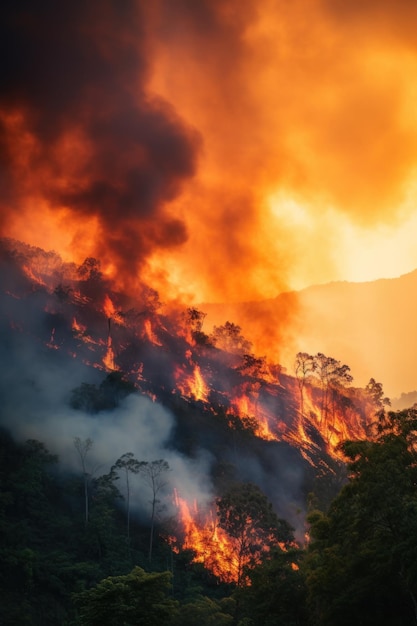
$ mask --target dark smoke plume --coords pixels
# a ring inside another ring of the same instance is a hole
[[[0,47],[2,62],[0,70],[0,160],[2,167],[2,210],[6,224],[9,212],[19,211],[22,196],[38,195],[53,207],[70,209],[75,220],[93,216],[98,218],[100,234],[96,252],[100,258],[110,258],[121,271],[134,274],[151,250],[181,244],[188,238],[185,223],[165,211],[165,204],[177,196],[183,181],[194,174],[199,142],[197,133],[186,126],[169,103],[148,93],[147,80],[149,72],[146,36],[141,2],[113,0],[63,3],[42,0],[35,2],[4,2],[0,15]],[[27,138],[24,157],[16,152],[13,141],[16,124]]]

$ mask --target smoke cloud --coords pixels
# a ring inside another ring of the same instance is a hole
[[[171,470],[167,477],[169,493],[174,487],[189,501],[197,500],[203,505],[213,500],[214,494],[210,476],[211,461],[210,452],[203,450],[193,459],[183,455],[172,447],[172,437],[175,424],[174,415],[160,404],[138,394],[129,395],[116,409],[92,414],[70,408],[71,391],[83,383],[98,384],[103,378],[103,373],[86,366],[76,360],[72,361],[65,355],[50,350],[26,334],[11,333],[2,327],[1,338],[2,351],[0,388],[2,403],[0,414],[0,425],[8,430],[20,441],[35,439],[43,442],[52,453],[58,454],[61,465],[65,471],[80,473],[80,461],[74,446],[74,438],[78,436],[82,440],[91,439],[93,444],[86,461],[88,470],[95,478],[108,472],[117,459],[127,452],[132,452],[139,461],[167,460]],[[132,488],[138,496],[135,506],[144,513],[148,514],[148,498],[142,496],[146,489],[139,477],[132,477]],[[31,310],[31,332],[42,325],[38,311]],[[124,486],[121,481],[119,486],[123,493]],[[172,505],[172,501],[168,499],[167,506]]]
[[[179,193],[182,182],[194,174],[199,141],[197,132],[184,122],[167,101],[145,92],[149,71],[141,3],[104,1],[86,4],[77,0],[62,8],[47,0],[35,3],[6,4],[2,11],[1,41],[3,62],[0,72],[1,154],[6,192],[2,198],[3,227],[7,228],[18,217],[39,220],[39,231],[45,222],[53,223],[57,230],[67,226],[72,232],[70,246],[76,254],[78,245],[93,238],[86,248],[122,274],[133,277],[152,250],[178,246],[187,239],[187,227],[183,220],[165,211],[165,205]],[[94,220],[95,233],[81,234],[86,226],[91,228]]]
[[[102,271],[119,288],[134,293],[141,280],[159,291],[163,301],[240,303],[274,297],[285,291],[337,279],[366,280],[408,272],[417,265],[417,252],[411,235],[417,226],[415,208],[417,133],[414,78],[417,68],[416,8],[413,2],[339,1],[267,0],[261,5],[253,0],[201,1],[137,0],[74,1],[62,8],[49,0],[2,4],[0,18],[0,47],[3,61],[0,71],[0,224],[2,234],[60,253],[65,260],[80,263],[89,256],[100,258]],[[288,338],[297,310],[294,298],[283,313],[284,325],[270,341],[267,312],[249,337],[259,350],[274,342],[274,358],[281,358],[283,337]]]

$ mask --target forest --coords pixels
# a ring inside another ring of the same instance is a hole
[[[1,432],[0,474],[1,478],[1,624],[68,625],[206,625],[273,626],[375,624],[407,625],[417,622],[417,479],[416,458],[417,408],[402,411],[380,411],[376,418],[373,440],[345,441],[339,445],[347,464],[347,480],[324,511],[312,492],[308,517],[308,539],[302,547],[295,542],[290,525],[274,513],[270,503],[260,489],[251,483],[230,482],[216,501],[218,525],[232,538],[236,557],[243,564],[237,581],[228,583],[221,580],[201,563],[193,562],[193,550],[175,549],[169,538],[174,520],[153,515],[164,473],[169,470],[164,459],[147,465],[127,453],[104,474],[88,475],[85,464],[92,441],[74,440],[74,452],[79,458],[79,471],[70,474],[61,470],[59,458],[40,441],[30,440],[18,444],[4,428]],[[135,472],[142,472],[144,481],[153,484],[151,491],[152,528],[130,513],[126,479]]]
[[[353,387],[350,368],[331,356],[297,353],[292,373],[254,353],[241,328],[228,320],[208,334],[203,329],[204,313],[193,307],[183,310],[164,309],[157,293],[145,286],[135,300],[111,290],[95,259],[87,259],[80,267],[64,265],[57,255],[7,241],[0,259],[1,292],[0,431],[0,623],[72,626],[138,625],[329,626],[350,624],[399,626],[417,623],[417,484],[416,465],[417,407],[393,411],[380,383],[371,378],[365,389]]]

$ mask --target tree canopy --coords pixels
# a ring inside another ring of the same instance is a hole
[[[128,626],[162,626],[170,623],[177,608],[177,602],[168,596],[171,576],[169,572],[147,573],[141,567],[136,567],[128,574],[123,576],[107,577],[90,590],[75,595],[75,602],[79,610],[80,623],[84,626],[114,626],[119,623]]]
[[[237,581],[239,586],[244,582],[247,568],[253,567],[271,547],[276,546],[280,543],[292,541],[292,534],[291,529],[287,522],[278,518],[273,509],[271,504],[259,487],[250,483],[243,483],[232,486],[222,497],[217,499],[219,525],[234,539],[234,554],[237,564]]]
[[[416,455],[417,414],[414,409],[399,413],[392,412],[382,418],[379,435],[372,441],[350,441],[342,443],[341,448],[346,456],[350,473],[350,481],[333,501],[327,514],[317,512],[310,515],[311,539],[305,566],[311,609],[315,615],[316,623],[321,625],[350,624],[360,616],[360,623],[366,625],[381,623],[394,626],[415,623],[417,619],[417,475]]]

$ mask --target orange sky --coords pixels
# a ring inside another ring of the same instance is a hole
[[[360,281],[399,275],[417,267],[415,192],[417,188],[417,5],[414,0],[262,0],[180,0],[73,2],[63,8],[42,0],[6,10],[0,33],[7,60],[0,72],[1,232],[81,261],[88,255],[100,257],[104,269],[125,286],[131,286],[138,276],[146,279],[166,297],[194,298],[198,301],[236,301],[272,297],[285,290],[337,279]]]

